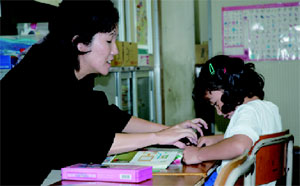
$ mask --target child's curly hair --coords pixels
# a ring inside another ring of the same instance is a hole
[[[195,101],[205,98],[207,92],[217,90],[224,90],[224,94],[222,95],[221,100],[224,104],[220,110],[225,114],[235,110],[236,106],[241,105],[246,97],[252,98],[253,96],[257,96],[263,100],[264,98],[264,77],[260,74],[255,71],[255,65],[252,63],[247,63],[245,64],[243,60],[239,58],[231,57],[224,55],[219,55],[214,57],[207,61],[201,69],[201,72],[198,78],[196,78],[193,93],[193,97]]]

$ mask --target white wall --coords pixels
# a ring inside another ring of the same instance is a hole
[[[195,42],[194,25],[194,0],[160,0],[160,18],[161,24],[160,28],[161,34],[161,64],[162,76],[164,121],[165,125],[172,125],[181,122],[185,120],[194,118],[194,112],[192,96],[193,82],[194,73],[195,55],[194,46]]]
[[[208,23],[209,19],[208,15],[209,11],[208,9],[209,5],[207,0],[195,0],[195,31],[196,37],[195,35],[196,40],[196,44],[199,44],[205,41],[207,41],[209,40],[208,35],[209,37],[209,27],[208,29],[209,24]]]
[[[257,71],[264,75],[265,79],[265,99],[273,102],[279,107],[282,119],[284,129],[290,129],[290,132],[294,135],[295,139],[295,145],[300,146],[300,77],[300,61],[272,61],[270,62],[255,62],[256,67]],[[296,2],[291,0],[267,0],[261,1],[253,0],[249,1],[225,0],[211,0],[212,6],[211,12],[212,24],[212,50],[213,56],[222,52],[221,15],[221,7],[226,6],[235,6],[257,4],[262,4],[284,2]]]

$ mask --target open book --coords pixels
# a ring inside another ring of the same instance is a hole
[[[101,165],[133,165],[148,166],[152,166],[153,169],[166,169],[175,159],[178,154],[178,152],[174,151],[134,151],[130,152],[119,154],[112,156],[108,156]]]

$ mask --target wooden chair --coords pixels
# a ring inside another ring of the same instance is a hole
[[[249,156],[255,159],[255,167],[254,174],[249,176],[245,178],[245,182],[248,182],[252,180],[251,176],[255,176],[255,185],[266,184],[277,180],[286,175],[286,185],[292,185],[292,175],[293,153],[293,146],[294,138],[292,134],[289,134],[289,130],[285,130],[287,131],[272,134],[264,135],[260,137],[258,141],[257,141],[249,152]]]
[[[246,176],[249,174],[253,173],[254,169],[255,159],[253,156],[248,156],[248,151],[245,152],[245,153],[236,158],[232,160],[222,168],[215,181],[214,185],[217,186],[231,186],[235,185],[237,181],[240,177],[243,178],[242,176]],[[248,182],[243,184],[251,186],[254,184],[255,180],[255,175],[253,175],[248,178]]]

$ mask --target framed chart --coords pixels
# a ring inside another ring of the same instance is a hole
[[[291,2],[289,3],[280,3],[244,6],[222,7],[222,48],[224,54],[234,56],[240,57],[248,61],[265,61],[300,60],[300,2]]]

